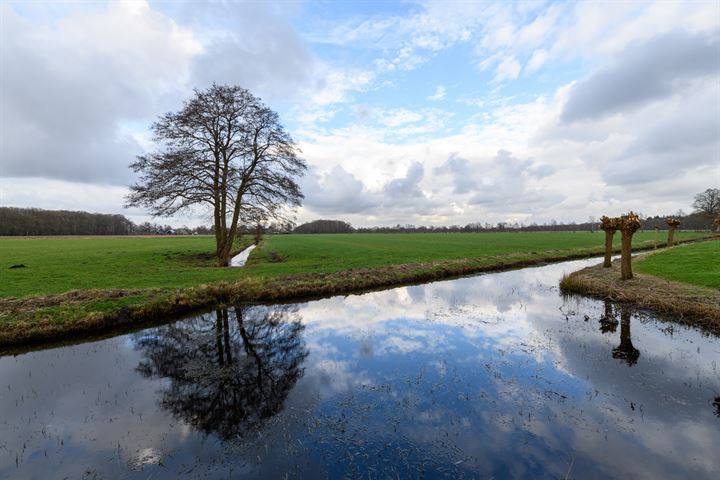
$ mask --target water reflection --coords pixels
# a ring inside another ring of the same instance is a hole
[[[621,320],[620,325],[621,329],[620,336],[620,344],[612,350],[612,354],[613,358],[623,360],[628,366],[632,366],[636,364],[640,356],[639,350],[635,348],[632,342],[630,329],[631,311],[627,305],[621,305]]]
[[[604,312],[603,316],[599,319],[600,327],[600,331],[603,333],[614,333],[616,330],[619,323],[613,312],[613,303],[606,299],[602,302],[604,302]]]
[[[308,354],[302,335],[304,328],[297,315],[289,319],[298,309],[286,306],[272,308],[264,307],[220,309],[185,322],[162,326],[135,335],[136,348],[144,355],[136,370],[145,377],[166,379],[170,382],[162,391],[160,403],[179,419],[206,433],[216,433],[223,439],[245,435],[257,429],[264,421],[280,411],[288,394],[303,373],[302,365]]]

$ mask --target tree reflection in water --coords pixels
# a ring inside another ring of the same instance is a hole
[[[612,352],[613,358],[624,360],[629,366],[635,365],[639,359],[640,353],[632,344],[630,328],[631,312],[629,308],[623,305],[621,308],[621,317],[620,326],[621,330],[620,337],[620,342],[619,346],[614,348]]]
[[[261,426],[264,421],[280,411],[289,392],[304,372],[302,365],[308,354],[302,334],[304,328],[292,307],[239,307],[217,310],[212,314],[201,315],[193,319],[155,328],[135,338],[136,347],[145,356],[136,369],[145,377],[170,379],[169,384],[162,393],[161,404],[175,416],[206,433],[215,433],[224,439],[241,436]]]
[[[600,331],[603,333],[614,333],[616,330],[619,323],[615,316],[613,312],[613,305],[609,300],[605,299],[604,302],[604,315],[599,319],[600,325]]]

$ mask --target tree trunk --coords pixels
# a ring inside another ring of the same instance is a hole
[[[632,248],[632,237],[634,232],[629,232],[622,229],[621,234],[622,245],[621,250],[621,279],[625,280],[633,278],[631,262]]]
[[[223,242],[218,254],[218,265],[221,267],[226,267],[230,265],[232,246],[234,242],[234,235],[230,235],[222,234]],[[227,238],[231,236],[233,238]]]
[[[675,228],[671,227],[670,226],[668,233],[668,239],[667,246],[669,247],[673,246],[674,236],[675,232]]]
[[[613,241],[614,231],[606,230],[605,233],[605,254],[603,266],[605,268],[611,268],[611,261],[613,246]]]
[[[218,266],[223,267],[229,265],[224,253],[225,251],[225,237],[222,233],[218,236],[217,240],[216,251],[216,255],[218,262]]]

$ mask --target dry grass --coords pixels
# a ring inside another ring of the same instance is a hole
[[[636,274],[634,278],[629,280],[620,280],[620,267],[618,262],[614,262],[611,268],[604,268],[600,265],[583,269],[565,276],[561,281],[560,288],[565,293],[573,293],[603,298],[619,302],[631,303],[639,307],[653,310],[681,323],[699,326],[720,334],[720,290],[663,279],[650,275]]]

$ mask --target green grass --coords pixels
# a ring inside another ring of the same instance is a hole
[[[72,290],[103,289],[167,288],[187,287],[209,282],[234,279],[240,273],[238,269],[222,269],[214,267],[214,260],[207,255],[213,248],[214,237],[204,236],[186,237],[60,237],[0,238],[0,297],[22,297],[60,293]],[[24,264],[27,268],[9,269],[12,264]]]
[[[213,250],[214,237],[206,236],[178,237],[66,237],[0,238],[0,298],[37,296],[77,290],[100,289],[166,289],[185,288],[207,283],[236,280],[248,277],[274,277],[291,274],[332,272],[353,268],[369,268],[397,264],[521,254],[542,256],[602,252],[603,233],[573,232],[535,232],[531,233],[422,234],[289,235],[269,237],[251,256],[246,268],[215,268],[212,259],[201,257]],[[639,232],[635,237],[635,245],[652,243],[654,232]],[[707,234],[701,232],[682,232],[680,237],[684,239]],[[284,260],[273,263],[269,252],[275,252]],[[22,263],[28,268],[8,269],[10,265]]]
[[[638,272],[652,275],[669,280],[678,281],[703,286],[720,289],[720,240],[679,246],[649,256],[635,263],[635,268]]]
[[[600,232],[508,232],[510,233],[388,234],[291,235],[273,237],[255,254],[250,257],[250,265],[267,265],[268,253],[274,251],[284,256],[283,268],[286,273],[327,272],[351,268],[363,268],[397,264],[520,254],[544,254],[554,251],[558,256],[588,251],[603,252],[604,233]],[[634,238],[634,246],[653,245],[654,232],[638,232]],[[704,232],[682,232],[681,238],[686,239],[708,235]],[[620,233],[615,235],[615,247],[620,247]]]

